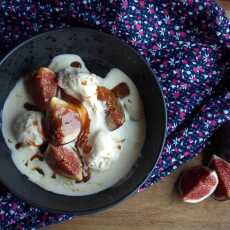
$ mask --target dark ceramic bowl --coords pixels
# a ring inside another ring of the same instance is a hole
[[[95,30],[80,28],[71,28],[45,33],[34,37],[18,46],[3,59],[0,64],[0,109],[2,110],[5,100],[19,78],[25,74],[32,71],[40,66],[47,66],[53,56],[60,54],[67,53],[72,53],[79,54],[83,59],[90,70],[101,76],[105,75],[111,67],[117,67],[126,73],[135,83],[141,95],[144,105],[147,128],[146,139],[139,158],[130,173],[117,184],[110,188],[96,194],[78,197],[59,195],[46,191],[31,182],[17,170],[11,159],[11,154],[3,139],[2,132],[0,132],[0,180],[14,194],[32,205],[54,212],[66,212],[78,214],[78,215],[91,213],[112,206],[137,190],[139,186],[143,183],[155,165],[162,149],[165,137],[166,127],[166,111],[164,101],[160,87],[152,71],[146,63],[134,49],[125,44],[118,39],[109,35]]]

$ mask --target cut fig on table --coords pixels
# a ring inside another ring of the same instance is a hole
[[[58,98],[54,97],[50,100],[49,108],[47,112],[47,115],[45,125],[47,130],[47,134],[50,140],[53,144],[58,145],[65,144],[77,139],[77,138],[81,131],[81,120],[80,116],[78,112],[78,108],[74,105],[70,103],[68,103]]]
[[[77,180],[78,181],[82,181],[83,177],[82,172],[82,163],[80,159],[77,154],[74,151],[67,148],[63,146],[57,146],[49,145],[49,146],[45,154],[45,158],[48,164],[54,171],[54,172],[66,177]]]
[[[48,68],[44,67],[40,67],[33,75],[33,76],[27,79],[26,84],[28,91],[32,98],[35,104],[40,110],[45,111],[49,103],[50,99],[56,95],[57,89],[57,80],[56,76],[54,72]]]
[[[106,87],[100,86],[97,89],[97,96],[98,100],[104,101],[106,105],[106,121],[108,126],[110,130],[114,130],[122,126],[125,121],[125,115],[122,107],[118,99],[114,93]]]
[[[200,166],[195,166],[183,172],[179,179],[178,188],[180,194],[184,202],[191,203],[197,203],[202,201],[210,196],[214,192],[217,187],[218,183],[218,178],[217,174],[214,170],[210,170],[208,167]]]
[[[215,199],[218,200],[222,201],[229,200],[230,198],[230,163],[219,157],[215,155],[214,154],[210,162],[210,167],[214,169],[217,173],[219,179],[219,183],[216,190],[214,194]]]

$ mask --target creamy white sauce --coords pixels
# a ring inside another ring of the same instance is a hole
[[[109,145],[116,144],[121,146],[121,150],[114,149],[115,154],[112,162],[108,169],[103,171],[92,170],[91,177],[88,182],[77,183],[73,180],[57,175],[55,179],[52,178],[53,170],[48,166],[46,162],[35,159],[32,161],[28,160],[37,152],[37,148],[25,148],[15,149],[15,145],[17,141],[13,125],[17,116],[25,111],[23,105],[27,102],[31,102],[30,98],[25,89],[24,82],[20,79],[9,95],[5,103],[3,110],[3,120],[2,131],[6,142],[11,151],[11,155],[14,163],[21,173],[27,176],[33,182],[39,185],[44,189],[55,193],[73,196],[81,196],[96,193],[112,186],[127,175],[136,161],[140,153],[145,137],[145,120],[143,114],[143,107],[137,90],[134,84],[128,77],[128,76],[118,69],[112,69],[104,79],[97,77],[100,84],[106,87],[111,88],[122,82],[126,82],[130,89],[130,95],[126,98],[122,99],[121,103],[127,110],[125,113],[126,121],[120,128],[110,132],[110,136],[108,139]],[[109,132],[105,122],[104,108],[102,104],[96,102],[92,96],[92,100],[84,101],[84,104],[87,109],[91,119],[90,134],[90,143],[93,144],[95,140],[95,136],[100,130],[103,134]],[[83,68],[78,72],[85,72],[89,73],[82,60],[78,55],[60,55],[54,58],[49,67],[57,72],[69,65],[74,61],[80,62]],[[95,152],[106,147],[105,143],[100,143],[94,148]],[[33,168],[40,167],[44,171],[45,176],[41,175]],[[102,151],[102,157],[107,157],[106,153]],[[95,109],[91,104],[95,102]],[[69,71],[77,71],[72,69]],[[69,146],[73,145],[70,142]],[[95,165],[91,168],[97,167]],[[26,162],[28,163],[26,167]]]

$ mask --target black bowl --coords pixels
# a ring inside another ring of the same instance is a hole
[[[6,98],[20,77],[40,66],[47,66],[53,56],[60,54],[67,53],[72,53],[79,54],[86,63],[87,67],[93,72],[102,76],[106,74],[111,67],[117,67],[126,73],[135,83],[141,95],[144,105],[147,128],[146,139],[139,158],[133,168],[128,175],[117,184],[110,188],[98,193],[91,195],[77,197],[58,195],[44,190],[31,182],[17,170],[12,161],[10,152],[0,131],[0,180],[11,191],[20,198],[33,205],[54,212],[66,212],[78,214],[78,215],[92,213],[115,204],[134,192],[145,180],[154,167],[161,152],[165,138],[166,128],[166,113],[165,104],[160,87],[153,73],[142,57],[132,48],[113,36],[94,30],[82,28],[72,28],[48,32],[34,37],[18,46],[3,59],[0,64],[0,108],[2,109]]]

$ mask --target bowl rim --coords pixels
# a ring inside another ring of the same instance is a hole
[[[119,42],[125,47],[132,50],[142,61],[146,66],[153,76],[159,90],[161,101],[162,99],[163,115],[162,119],[163,121],[163,135],[161,139],[160,148],[158,152],[155,163],[151,169],[146,174],[145,178],[142,182],[137,183],[134,189],[124,194],[119,199],[115,199],[111,202],[97,208],[94,208],[77,211],[66,211],[54,208],[43,207],[39,204],[25,197],[17,192],[17,190],[9,189],[9,191],[20,199],[32,206],[37,207],[43,210],[55,213],[66,214],[71,214],[84,215],[94,213],[105,210],[117,204],[126,199],[130,196],[137,192],[138,188],[139,188],[147,181],[149,176],[154,169],[162,153],[163,148],[166,140],[167,134],[167,107],[162,88],[154,72],[147,61],[144,58],[138,51],[124,41],[113,35],[96,29],[85,27],[67,27],[69,28],[64,28],[51,30],[37,34],[26,40],[20,43],[12,49],[2,58],[0,62],[0,66],[16,51],[27,44],[44,36],[47,35],[58,32],[63,32],[67,31],[76,32],[87,32],[87,31],[100,34],[101,35],[106,36]],[[8,184],[4,180],[3,184],[8,188],[9,188]],[[61,196],[66,196],[59,194],[55,194]],[[46,192],[50,192],[48,191],[42,189]],[[81,196],[74,196],[77,197],[83,197]],[[90,195],[96,195],[96,193]],[[35,184],[32,181],[31,183]],[[106,191],[106,189],[102,191]],[[2,134],[2,127],[1,132]],[[3,144],[7,145],[6,143]],[[41,186],[36,185],[39,187]],[[2,110],[1,113],[2,116]]]

